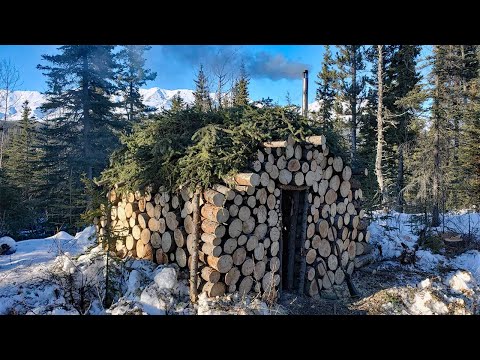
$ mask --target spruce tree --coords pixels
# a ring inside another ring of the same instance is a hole
[[[337,78],[337,73],[333,67],[335,63],[332,57],[330,46],[326,45],[323,58],[322,69],[317,75],[317,79],[316,83],[318,86],[315,100],[319,102],[320,106],[319,113],[319,118],[323,130],[332,129],[333,114],[335,102],[336,94],[335,90]]]
[[[247,75],[244,63],[242,62],[238,79],[236,81],[233,88],[233,104],[236,106],[244,106],[248,104],[249,93],[248,91],[249,79]]]
[[[211,110],[212,108],[211,100],[208,87],[207,78],[205,74],[203,69],[203,65],[200,65],[200,68],[196,78],[194,81],[196,88],[194,92],[194,105],[196,109],[205,112]]]
[[[183,99],[180,95],[180,92],[178,92],[172,97],[171,104],[171,110],[177,112],[175,111],[179,111],[185,109],[185,103]]]
[[[365,70],[364,53],[364,47],[361,45],[342,45],[338,47],[338,52],[336,58],[336,64],[339,77],[338,88],[340,101],[347,104],[349,110],[347,115],[350,115],[350,153],[352,161],[355,165],[357,146],[357,130],[362,112],[362,103],[366,96],[366,77],[360,73]]]
[[[41,159],[41,150],[39,149],[38,134],[36,127],[35,120],[31,118],[31,111],[28,101],[25,101],[22,106],[22,116],[18,123],[18,131],[13,134],[10,146],[6,152],[7,157],[5,164],[5,168],[10,184],[15,187],[18,194],[16,206],[22,209],[23,213],[20,220],[16,225],[22,228],[14,227],[15,230],[36,230],[41,210],[41,200],[37,194],[43,182],[42,173],[39,169],[39,163]]]
[[[138,118],[139,115],[146,110],[146,106],[142,103],[142,97],[139,90],[143,86],[149,81],[155,80],[157,74],[149,69],[145,68],[145,52],[151,49],[151,46],[137,45],[124,45],[118,53],[117,58],[119,63],[119,67],[117,77],[117,83],[120,94],[122,97],[121,105],[124,109],[128,121],[132,121]]]
[[[117,144],[117,138],[113,131],[122,129],[124,124],[114,114],[115,105],[110,98],[116,92],[115,77],[116,64],[113,53],[114,46],[86,45],[69,45],[59,47],[60,54],[54,55],[42,55],[43,60],[48,64],[37,66],[47,78],[46,102],[42,107],[43,111],[49,114],[43,128],[43,146],[45,153],[44,165],[45,177],[48,182],[45,189],[49,199],[50,209],[47,213],[56,215],[56,224],[73,223],[84,209],[88,201],[84,194],[81,178],[83,173],[90,180],[100,173],[107,163],[107,156]]]

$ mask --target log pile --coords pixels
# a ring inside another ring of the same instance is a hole
[[[209,297],[237,291],[242,295],[251,291],[276,296],[281,280],[282,205],[282,190],[306,190],[307,211],[305,228],[302,232],[304,248],[302,254],[306,266],[302,266],[305,293],[314,296],[322,290],[344,282],[345,272],[352,274],[356,264],[355,259],[367,253],[369,236],[364,211],[360,208],[363,195],[358,180],[352,178],[352,171],[341,158],[330,153],[323,136],[312,136],[304,143],[297,143],[290,137],[285,141],[275,141],[262,144],[247,170],[203,191],[200,198],[200,236],[198,246],[198,276],[196,285],[198,292],[206,292]],[[185,190],[175,193],[168,192],[161,188],[156,191],[152,189],[117,195],[113,189],[108,195],[111,205],[110,226],[114,233],[124,238],[117,241],[116,250],[120,256],[134,256],[151,260],[161,264],[174,262],[184,269],[192,264],[194,222],[193,215],[192,192]],[[104,235],[107,222],[106,216],[95,220],[99,235]]]

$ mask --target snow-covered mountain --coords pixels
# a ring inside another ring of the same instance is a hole
[[[8,114],[7,119],[11,121],[18,120],[21,118],[22,106],[27,99],[32,110],[32,116],[41,121],[46,115],[40,110],[40,106],[45,102],[45,96],[38,91],[14,91],[9,94],[8,99]],[[193,90],[187,89],[179,89],[175,90],[161,89],[157,87],[155,87],[148,89],[140,89],[140,92],[143,97],[145,105],[158,109],[164,108],[169,109],[171,106],[172,99],[178,92],[186,103],[191,104],[194,102]],[[5,90],[0,90],[0,120],[4,119],[5,94]],[[120,96],[116,96],[112,99],[116,101],[120,100]]]
[[[45,102],[45,96],[38,91],[14,91],[9,94],[8,99],[8,114],[7,119],[11,121],[19,120],[21,118],[22,106],[25,101],[29,100],[29,105],[32,110],[32,116],[41,121],[45,118],[45,114],[40,110],[40,106]],[[145,104],[158,110],[163,108],[168,109],[171,107],[172,98],[178,93],[187,104],[192,104],[194,100],[193,90],[187,89],[179,89],[173,90],[163,89],[156,87],[146,89],[139,89]],[[0,90],[0,120],[4,120],[5,90]],[[309,111],[318,111],[319,105],[317,102],[309,104]],[[120,96],[114,96],[113,101],[120,101]],[[215,99],[215,94],[211,92],[211,97]]]

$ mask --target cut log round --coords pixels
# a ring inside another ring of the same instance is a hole
[[[276,165],[279,170],[283,170],[287,166],[287,162],[285,158],[285,156],[281,155],[277,160]]]
[[[175,260],[178,265],[182,268],[186,266],[187,262],[187,256],[185,250],[181,248],[177,248],[175,252]]]
[[[249,237],[246,244],[246,250],[248,251],[252,251],[258,246],[258,242],[259,240],[257,236],[253,235]]]
[[[150,217],[154,217],[155,215],[155,206],[153,202],[147,201],[146,203],[145,210],[148,216]]]
[[[149,216],[145,213],[139,213],[137,219],[138,223],[142,230],[148,227]]]
[[[322,277],[326,275],[327,270],[327,266],[325,260],[321,259],[320,259],[317,265],[316,269],[320,277]]]
[[[323,197],[326,193],[328,189],[329,185],[329,181],[325,179],[324,179],[320,181],[318,188],[318,194],[322,196],[323,194]]]
[[[234,219],[229,225],[228,229],[228,233],[230,237],[234,238],[238,237],[242,233],[243,223],[240,219]],[[216,236],[218,237],[222,237],[223,235],[221,236]],[[251,209],[246,208],[249,210]],[[203,225],[202,228],[203,230]]]
[[[328,258],[331,253],[331,246],[329,241],[325,239],[321,239],[318,249],[318,253],[321,254],[319,255],[325,258]]]
[[[260,176],[256,173],[239,173],[235,175],[234,179],[237,185],[242,185],[257,187],[260,183]]]
[[[326,192],[325,197],[325,201],[328,205],[332,204],[337,200],[337,196],[338,196],[336,191],[332,189],[330,189]]]
[[[166,223],[164,218],[162,218],[157,221],[159,221],[158,225],[159,227],[159,231],[162,235],[166,230]]]
[[[208,297],[214,297],[221,296],[225,294],[226,288],[225,284],[221,282],[212,283],[208,282],[206,282],[202,289],[202,291],[206,293]]]
[[[262,287],[265,293],[269,293],[275,286],[275,282],[274,278],[275,274],[272,272],[267,272],[262,279]]]
[[[207,256],[207,264],[221,273],[226,273],[232,268],[233,264],[233,260],[231,255],[223,255],[219,257]]]
[[[277,211],[273,210],[270,210],[268,213],[268,225],[271,226],[275,226],[278,222],[278,215]]]
[[[237,247],[237,239],[233,238],[231,238],[227,240],[223,246],[223,251],[227,254],[232,254]]]
[[[342,172],[343,168],[343,161],[341,157],[335,157],[332,164],[333,168],[336,172]]]
[[[211,244],[207,243],[203,243],[201,246],[201,250],[204,254],[216,257],[219,257],[222,253],[222,247],[220,246],[215,246]]]
[[[348,181],[343,181],[340,186],[340,195],[343,197],[348,197],[348,195],[350,191],[350,182]]]
[[[174,230],[174,238],[175,242],[178,247],[183,247],[185,244],[187,235],[183,228],[178,228]]]
[[[216,283],[220,280],[221,274],[216,270],[208,266],[204,266],[201,270],[200,275],[202,279],[208,282],[212,283]]]
[[[237,240],[238,246],[242,246],[245,245],[248,239],[246,235],[243,234],[239,236]],[[256,233],[255,235],[257,236]]]
[[[173,251],[175,248],[175,243],[173,238],[171,232],[167,231],[162,235],[162,250],[166,253]]]
[[[307,284],[307,288],[309,296],[313,297],[319,294],[319,289],[317,281],[316,281],[312,279],[312,281],[308,281]]]
[[[222,225],[218,223],[207,219],[203,219],[201,223],[201,227],[203,232],[207,233],[212,234],[219,238],[223,237],[225,234],[226,230],[225,226]],[[231,235],[231,237],[237,237],[232,235]]]
[[[335,175],[331,177],[329,181],[329,186],[331,190],[332,188],[335,192],[338,191],[341,183],[340,178],[338,175]]]
[[[168,264],[168,258],[167,254],[164,253],[162,249],[157,249],[155,253],[155,256],[157,264]]]
[[[219,192],[225,196],[226,200],[230,201],[234,199],[235,195],[235,191],[231,189],[226,186],[218,184],[214,184],[212,187],[212,189],[218,192]]]
[[[144,245],[144,253],[143,258],[150,261],[153,261],[153,256],[154,250],[151,245],[152,244],[148,244]]]
[[[136,246],[136,253],[138,258],[143,258],[145,255],[145,244],[143,242],[139,241],[137,241]]]
[[[249,258],[247,258],[243,263],[241,267],[241,271],[242,275],[247,276],[253,273],[255,265],[253,259]]]
[[[254,231],[255,227],[255,220],[253,217],[249,217],[246,221],[243,222],[242,227],[242,232],[247,235],[252,233]]]
[[[225,276],[225,284],[229,286],[237,283],[241,275],[241,274],[240,270],[236,267],[232,267]]]
[[[308,266],[306,271],[307,275],[307,279],[310,281],[313,281],[315,277],[315,269],[312,267]]]
[[[241,194],[237,194],[234,199],[234,204],[238,206],[240,206],[242,204],[243,200],[243,198]]]
[[[335,271],[337,269],[338,265],[338,259],[336,255],[332,254],[328,257],[328,259],[327,264],[328,262],[328,268],[333,271]]]
[[[260,239],[264,239],[266,235],[268,230],[268,226],[265,224],[260,224],[258,225],[257,225],[254,231],[254,235],[258,237]],[[240,244],[240,241],[239,242]]]
[[[315,224],[311,223],[310,223],[307,228],[307,230],[306,234],[308,239],[310,239],[314,236],[315,232]]]
[[[299,160],[295,159],[295,158],[290,160],[289,161],[287,165],[287,169],[291,172],[295,172],[300,170],[301,166]]]
[[[350,180],[352,175],[352,171],[350,167],[348,166],[346,166],[343,168],[342,175],[343,180],[348,181]]]
[[[140,227],[141,226],[135,225],[132,229],[132,235],[135,240],[139,240],[141,235],[141,231],[142,231]]]
[[[155,249],[156,247],[156,249],[161,247],[161,235],[157,232],[152,232],[151,235],[150,242]]]
[[[327,238],[329,226],[328,222],[326,220],[322,219],[318,224],[318,231],[321,237],[323,238]]]
[[[138,201],[138,207],[140,212],[144,212],[145,210],[146,202],[144,198],[140,198]],[[137,254],[138,256],[138,253]]]
[[[228,219],[230,214],[229,213],[225,208],[216,206],[209,203],[207,203],[202,206],[201,211],[201,215],[205,218],[218,223],[225,223]],[[168,225],[168,217],[166,218],[167,222],[167,227]],[[178,223],[177,221],[177,225],[178,227]]]
[[[251,290],[253,285],[253,279],[251,276],[247,276],[243,278],[238,287],[238,291],[240,296],[244,296],[248,294]]]
[[[278,257],[274,256],[275,257],[270,258],[269,263],[268,263],[270,271],[275,272],[277,272],[280,268],[280,260]]]
[[[253,275],[254,279],[258,281],[262,279],[265,273],[266,266],[265,262],[261,261],[260,261],[256,263],[254,268]]]
[[[264,255],[265,248],[264,247],[263,243],[258,243],[258,244],[254,249],[254,256],[255,260],[259,261],[263,259]],[[247,244],[248,246],[248,241]]]
[[[272,165],[272,168],[269,174],[270,174],[270,178],[275,180],[276,179],[278,178],[279,174],[279,170],[277,166],[276,165]]]
[[[160,222],[156,218],[152,217],[148,220],[148,229],[150,229],[152,231],[159,231],[160,229]]]
[[[143,229],[141,232],[140,240],[146,245],[147,244],[150,242],[151,233],[149,229],[147,228],[148,229]]]
[[[294,181],[297,186],[300,186],[304,184],[304,182],[305,178],[303,173],[302,172],[298,172],[295,174]]]
[[[316,258],[316,251],[313,249],[311,249],[307,252],[306,257],[306,263],[309,264],[313,264]]]
[[[239,211],[239,207],[235,204],[231,204],[229,207],[229,211],[230,217],[237,217]]]
[[[270,237],[271,241],[276,242],[280,239],[280,231],[278,227],[272,227],[272,229],[270,231]]]
[[[267,207],[271,210],[275,208],[276,202],[276,198],[274,194],[269,194],[267,198]]]
[[[273,256],[277,256],[279,251],[279,243],[277,240],[276,242],[272,242],[269,249],[270,249],[270,254]]]
[[[267,219],[267,209],[264,205],[260,205],[258,208],[257,217],[257,222],[260,223],[265,223]]]
[[[251,209],[247,206],[241,206],[238,213],[238,218],[242,221],[246,221],[251,215]]]
[[[238,247],[234,252],[232,256],[233,260],[233,263],[237,266],[243,264],[246,258],[246,252],[245,248],[241,247]]]
[[[173,212],[168,212],[165,217],[165,220],[167,228],[173,231],[174,230],[178,227],[179,223],[177,214],[176,214]]]
[[[202,241],[206,243],[208,243],[212,245],[217,246],[221,244],[221,238],[217,237],[213,234],[206,233],[202,233],[201,238]]]
[[[318,249],[320,245],[322,239],[321,238],[319,235],[314,235],[311,242],[311,247],[314,249]]]
[[[353,262],[349,262],[347,266],[347,273],[350,275],[352,275],[355,267],[355,263]],[[358,259],[357,257],[356,259]]]
[[[264,187],[265,187],[268,185],[270,178],[269,174],[272,170],[272,166],[274,166],[270,163],[266,163],[266,171],[268,172],[262,172],[260,176],[260,185]],[[268,164],[268,168],[267,166]]]
[[[348,247],[347,252],[348,250],[349,259],[352,260],[355,258],[356,254],[356,243],[355,241],[351,241]]]
[[[217,207],[222,207],[225,201],[225,195],[215,190],[211,189],[208,189],[203,192],[204,199],[209,203]]]
[[[126,246],[127,250],[131,250],[135,248],[136,242],[132,235],[128,234],[125,241],[126,242]]]
[[[285,169],[281,169],[279,175],[279,182],[282,184],[287,185],[291,182],[292,178],[292,174],[289,170]]]
[[[335,272],[334,278],[335,284],[339,285],[342,284],[345,278],[345,276],[344,272],[341,268],[337,268],[337,270]]]
[[[258,202],[262,205],[266,204],[268,194],[266,189],[264,188],[260,188],[256,193],[255,197]],[[269,181],[270,183],[270,180]],[[268,187],[268,184],[267,185]]]
[[[315,180],[315,173],[312,171],[308,171],[305,176],[305,184],[308,186],[312,186],[314,184]]]

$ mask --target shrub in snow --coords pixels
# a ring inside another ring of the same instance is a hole
[[[17,246],[16,241],[10,237],[6,236],[1,238],[0,239],[0,255],[9,255],[15,253]]]

